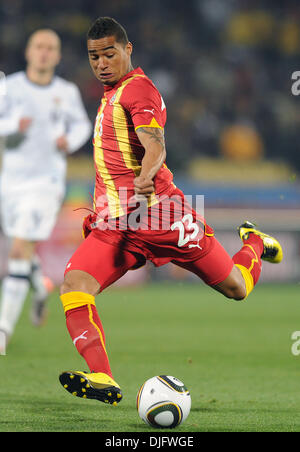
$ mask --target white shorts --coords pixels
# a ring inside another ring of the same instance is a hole
[[[64,190],[60,187],[55,187],[55,189],[49,190],[49,187],[39,187],[38,190],[10,191],[2,191],[1,198],[1,214],[2,228],[4,233],[7,237],[24,239],[30,241],[38,241],[47,240],[50,236],[55,225],[59,211],[61,207],[64,196]]]

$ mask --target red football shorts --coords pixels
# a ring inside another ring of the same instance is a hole
[[[116,281],[128,271],[141,267],[149,259],[156,267],[171,262],[196,274],[207,284],[213,286],[223,281],[229,276],[234,264],[231,258],[214,236],[213,229],[208,226],[203,218],[186,202],[183,194],[179,189],[175,189],[170,204],[170,198],[166,198],[159,203],[147,209],[145,215],[141,211],[137,222],[137,216],[132,217],[128,216],[119,219],[111,225],[100,223],[81,244],[67,264],[65,273],[74,270],[81,270],[93,276],[99,283],[101,287],[100,292]]]

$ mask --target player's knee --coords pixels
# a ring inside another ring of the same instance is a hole
[[[228,298],[238,301],[244,300],[247,296],[246,288],[244,284],[242,283],[238,283],[234,285],[233,285],[226,290],[225,295]]]
[[[96,280],[90,275],[84,272],[75,270],[67,273],[63,282],[60,288],[60,295],[62,295],[71,292],[83,292],[94,296],[100,291],[100,286]]]
[[[60,287],[60,295],[62,295],[71,292],[86,292],[86,287],[85,285],[82,281],[78,280],[75,282],[67,278],[66,278]]]
[[[31,242],[23,240],[15,239],[14,238],[9,254],[9,258],[11,259],[15,259],[28,260],[32,259],[34,252],[34,244]]]
[[[225,287],[227,293],[225,293],[226,296],[231,299],[238,300],[236,301],[244,300],[247,296],[246,286],[245,281],[240,271],[235,267],[234,267],[231,273],[229,278],[227,279]]]
[[[247,297],[247,293],[245,288],[243,287],[239,287],[234,290],[233,297],[231,297],[235,300],[239,301],[243,300]]]
[[[224,284],[220,287],[221,291],[227,298],[237,300],[237,301],[245,299],[247,295],[245,283],[243,279],[239,277],[239,274],[236,278],[235,275],[231,275],[230,279],[226,280],[226,284]]]
[[[72,285],[70,284],[65,280],[64,281],[60,287],[60,295],[66,294],[66,293],[74,291]]]
[[[235,266],[232,271],[228,277],[221,283],[216,286],[215,285],[215,289],[222,293],[226,297],[230,299],[239,300],[244,300],[247,296],[245,281],[240,272]]]

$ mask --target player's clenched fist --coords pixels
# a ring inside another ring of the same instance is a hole
[[[96,223],[97,219],[97,215],[95,214],[90,214],[84,218],[82,228],[82,235],[84,239],[88,237],[88,236],[92,230],[92,224]]]
[[[19,121],[19,133],[25,133],[30,126],[32,122],[32,118],[28,117],[22,117]]]
[[[68,149],[68,142],[66,136],[62,135],[64,136],[59,137],[56,141],[56,145],[59,150],[63,152],[67,153]]]
[[[153,180],[149,178],[143,176],[139,176],[134,179],[134,190],[136,195],[150,196],[154,191],[155,189]]]

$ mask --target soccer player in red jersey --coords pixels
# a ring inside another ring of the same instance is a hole
[[[65,371],[60,376],[60,382],[71,393],[80,397],[95,399],[115,405],[122,399],[122,392],[118,384],[114,381],[106,351],[104,331],[95,304],[95,296],[130,270],[138,268],[148,260],[158,266],[171,262],[196,274],[207,284],[227,297],[236,300],[244,300],[258,281],[261,271],[262,259],[274,263],[281,262],[282,250],[277,240],[257,230],[254,224],[247,222],[239,227],[239,234],[243,244],[241,250],[231,258],[214,236],[213,229],[207,225],[204,218],[191,207],[180,190],[174,185],[172,173],[165,164],[166,155],[164,135],[164,128],[166,121],[166,107],[156,87],[140,68],[134,69],[131,63],[132,46],[123,27],[112,18],[100,17],[88,31],[87,42],[90,65],[96,77],[104,86],[104,93],[95,122],[94,135],[94,158],[96,175],[95,190],[95,214],[86,217],[83,227],[85,239],[67,264],[64,282],[61,288],[61,300],[65,311],[67,327],[74,344],[88,365],[90,373],[78,371]]]

